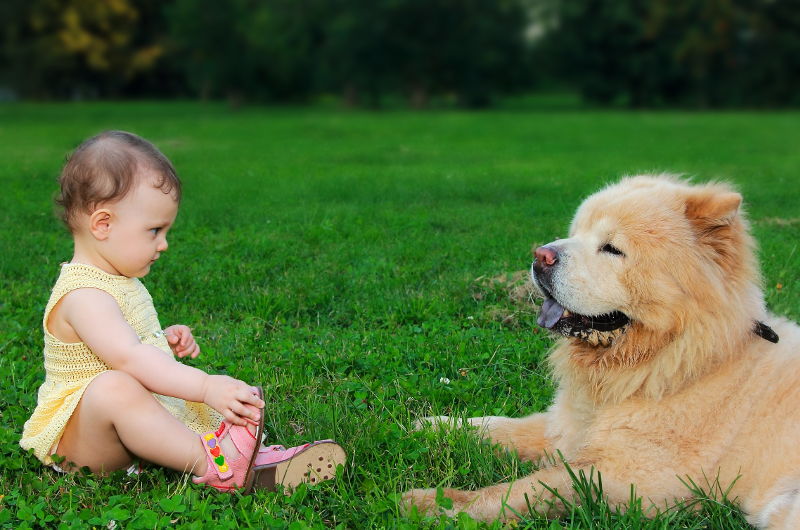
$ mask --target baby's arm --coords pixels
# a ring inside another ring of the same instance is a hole
[[[253,388],[241,381],[223,375],[210,375],[196,368],[184,365],[154,346],[141,343],[138,336],[124,318],[116,301],[107,293],[98,289],[82,288],[71,292],[61,300],[61,313],[66,321],[89,348],[112,369],[123,371],[134,377],[150,391],[197,402],[204,402],[221,413],[231,422],[241,425],[249,418],[256,421],[259,416],[256,410],[248,406],[263,407],[263,402],[251,392]]]

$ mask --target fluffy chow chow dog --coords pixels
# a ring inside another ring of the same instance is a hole
[[[525,478],[475,491],[443,490],[453,502],[450,513],[465,512],[481,520],[516,517],[532,509],[556,515],[563,508],[544,483],[569,499],[573,492],[565,461],[574,472],[600,472],[607,502],[623,508],[630,499],[631,485],[652,511],[692,496],[685,483],[691,480],[702,487],[718,479],[722,489],[734,484],[727,497],[737,500],[753,525],[769,528],[800,528],[800,331],[795,324],[766,313],[752,239],[740,208],[741,196],[725,184],[693,185],[671,176],[639,176],[625,179],[589,197],[578,209],[567,237],[537,248],[531,273],[544,298],[538,324],[563,336],[548,357],[559,389],[549,410],[523,418],[481,417],[467,420],[479,433],[531,460],[560,453],[564,459],[542,459],[539,470]],[[404,507],[436,512],[436,490],[411,490],[404,495]],[[434,420],[455,423],[443,416]]]

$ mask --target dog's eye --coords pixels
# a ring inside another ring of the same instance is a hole
[[[620,250],[611,244],[607,243],[600,249],[602,252],[606,252],[615,255],[624,256],[624,253]]]

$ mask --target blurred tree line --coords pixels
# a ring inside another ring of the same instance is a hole
[[[543,54],[557,58],[556,74],[579,88],[585,99],[599,103],[608,103],[622,98],[632,106],[687,105],[701,107],[746,106],[779,106],[800,105],[800,0],[620,0],[612,2],[601,0],[557,0],[554,5],[559,27],[544,44]]]
[[[181,97],[226,98],[232,101],[306,101],[324,94],[337,94],[351,105],[378,106],[388,98],[404,97],[414,107],[424,107],[432,98],[470,107],[488,106],[498,95],[550,86],[578,89],[587,101],[602,104],[628,104],[632,106],[775,106],[800,104],[800,0],[362,0],[58,0],[3,0],[0,4],[0,92],[25,98],[64,99],[143,97]]]

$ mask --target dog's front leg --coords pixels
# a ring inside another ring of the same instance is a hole
[[[528,476],[512,482],[495,485],[475,491],[467,491],[452,489],[443,489],[443,496],[452,501],[452,506],[448,506],[450,502],[441,500],[437,505],[437,493],[435,489],[417,489],[406,492],[402,497],[403,507],[407,512],[415,505],[421,513],[435,514],[440,510],[451,517],[462,511],[475,519],[485,521],[518,519],[533,512],[554,517],[563,513],[565,508],[562,498],[572,503],[579,500],[574,490],[572,478],[562,463],[553,467],[544,468]],[[609,504],[623,508],[630,499],[631,488],[629,480],[621,480],[612,473],[604,473],[602,477],[603,493],[604,498]],[[597,473],[592,471],[592,466],[576,466],[571,469],[576,476],[580,476],[582,470],[584,476],[597,478]]]
[[[546,435],[549,413],[538,413],[524,418],[514,418],[499,416],[493,416],[475,417],[464,420],[468,425],[476,427],[479,435],[518,453],[519,457],[524,460],[536,460],[542,457],[546,453],[554,453],[555,449]],[[417,423],[416,427],[420,428],[428,423],[435,426],[460,427],[462,423],[460,419],[444,416],[429,417]]]
[[[571,483],[565,479],[566,473],[557,468],[546,468],[513,482],[495,485],[474,491],[468,491],[452,489],[443,489],[443,496],[453,502],[451,506],[448,501],[440,500],[437,505],[437,489],[417,489],[406,492],[402,497],[403,509],[408,512],[415,506],[421,513],[434,514],[440,511],[451,517],[463,511],[475,519],[485,521],[518,519],[534,511],[544,514],[556,515],[564,509],[550,491],[539,482],[544,482],[569,499],[571,495]]]

